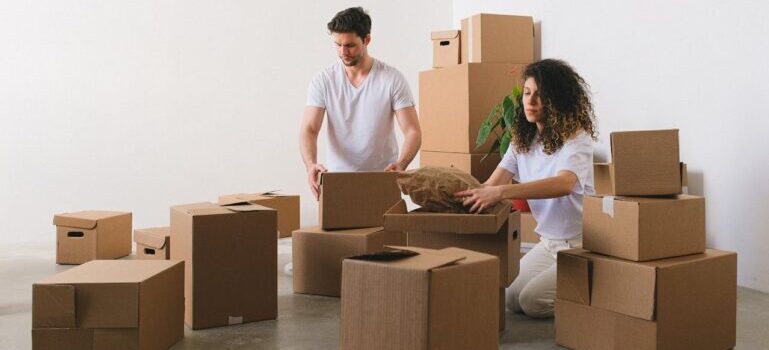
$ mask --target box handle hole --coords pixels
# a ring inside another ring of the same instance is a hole
[[[518,239],[518,230],[515,230],[513,233],[513,239],[516,240]]]
[[[148,255],[155,255],[155,249],[148,248],[144,248],[144,253]]]
[[[80,238],[84,237],[84,233],[81,231],[71,231],[67,233],[67,237],[74,238]]]
[[[450,41],[446,40],[442,41],[440,41],[440,46],[448,46],[450,43]]]

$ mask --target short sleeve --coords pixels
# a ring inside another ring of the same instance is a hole
[[[572,191],[579,194],[590,194],[593,190],[593,142],[589,135],[585,133],[580,133],[579,135],[565,143],[559,153],[556,172],[565,170],[570,171],[577,176],[578,182]]]
[[[400,109],[413,106],[415,105],[413,97],[407,81],[403,75],[399,71],[394,71],[394,79],[392,87],[391,95],[392,101],[392,107],[394,111],[400,110]]]
[[[325,98],[326,94],[326,86],[322,71],[314,76],[309,85],[307,95],[306,106],[313,106],[317,107],[326,108]]]
[[[511,173],[516,181],[520,181],[518,167],[517,159],[517,155],[514,149],[514,144],[511,143],[504,155],[498,166],[499,167]]]

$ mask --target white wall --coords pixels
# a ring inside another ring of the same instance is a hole
[[[314,73],[338,59],[325,25],[337,11],[352,6],[364,6],[373,18],[371,54],[403,71],[416,98],[418,71],[431,67],[430,31],[451,26],[451,3],[447,1],[213,1],[151,0],[131,1],[38,1],[5,1],[0,4],[0,211],[0,244],[29,241],[53,241],[55,236],[51,221],[54,213],[90,209],[132,210],[135,228],[168,224],[169,205],[216,200],[218,194],[273,189],[302,194],[302,221],[305,226],[316,222],[318,208],[309,191],[298,149],[298,130],[308,83]]]
[[[738,251],[738,284],[769,292],[769,218],[767,214],[769,155],[765,148],[769,124],[769,114],[765,105],[769,99],[769,48],[767,44],[769,3],[758,1],[599,1],[595,0],[575,1],[500,0],[476,1],[454,0],[454,26],[458,27],[461,18],[480,12],[532,15],[539,30],[542,58],[561,58],[571,63],[592,86],[599,122],[602,142],[598,146],[597,157],[605,159],[608,151],[607,137],[611,131],[668,128],[680,128],[680,158],[689,164],[691,193],[705,195],[707,206],[707,243],[709,247]]]

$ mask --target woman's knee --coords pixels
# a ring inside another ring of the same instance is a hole
[[[521,292],[518,297],[517,303],[522,311],[528,316],[536,318],[548,318],[553,317],[554,311],[554,301],[550,296],[544,295],[547,294],[532,288],[524,288]]]

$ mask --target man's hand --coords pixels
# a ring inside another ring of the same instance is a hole
[[[479,188],[462,191],[455,193],[454,196],[458,199],[462,200],[465,207],[470,207],[470,213],[480,213],[487,209],[492,207],[503,199],[503,190],[502,186],[485,186]]]
[[[390,163],[384,170],[384,171],[389,172],[398,172],[403,171],[405,170],[403,166],[398,162],[394,162],[396,163]]]
[[[319,173],[325,172],[328,170],[321,164],[314,164],[309,166],[307,170],[308,176],[308,182],[313,193],[316,199],[316,201],[319,200],[319,186],[318,177]]]

